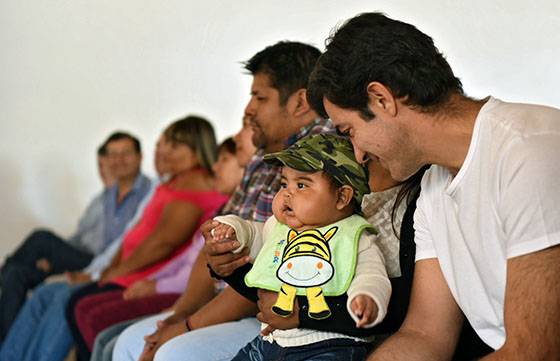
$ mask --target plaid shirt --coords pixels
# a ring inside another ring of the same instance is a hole
[[[244,219],[265,222],[272,214],[272,200],[280,188],[281,172],[281,167],[272,166],[264,162],[263,157],[265,153],[261,148],[255,155],[246,168],[240,185],[237,187],[225,208],[223,214],[235,214]],[[289,137],[285,143],[285,149],[300,139],[308,135],[329,132],[333,131],[332,123],[328,120],[318,118],[306,126],[301,128],[297,133]]]

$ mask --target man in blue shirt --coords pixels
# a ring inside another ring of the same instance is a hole
[[[150,180],[140,172],[141,154],[140,142],[129,133],[117,132],[112,134],[98,150],[100,173],[106,187],[102,193],[95,197],[80,220],[77,232],[66,241],[49,230],[37,230],[31,233],[17,250],[7,259],[1,270],[2,292],[0,296],[0,342],[3,340],[24,301],[28,290],[32,289],[50,275],[81,269],[88,265],[94,256],[102,252],[110,242],[121,234],[129,220],[133,217],[138,205],[150,189]],[[107,183],[104,164],[115,182],[112,186]]]

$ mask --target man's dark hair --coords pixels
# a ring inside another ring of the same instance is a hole
[[[269,76],[272,86],[279,91],[280,97],[280,104],[284,105],[290,96],[300,89],[307,88],[309,77],[321,53],[318,49],[310,45],[298,42],[281,41],[260,51],[247,61],[243,63],[245,69],[249,71],[252,75],[259,73],[263,73]]]
[[[307,92],[308,101],[319,114],[326,116],[323,101],[324,97],[337,106],[347,109],[358,110],[364,119],[370,119],[374,117],[368,106],[367,85],[375,80],[388,87],[395,97],[403,100],[405,104],[415,107],[424,112],[431,112],[448,100],[451,94],[463,94],[462,85],[443,56],[435,46],[432,39],[410,24],[391,19],[380,13],[363,13],[349,20],[327,39],[325,53],[319,59],[311,76]]]
[[[126,139],[130,140],[133,143],[135,151],[139,154],[141,154],[141,145],[139,140],[134,136],[126,132],[120,131],[116,131],[109,136],[103,144],[102,147],[106,147],[110,142]]]
[[[105,142],[104,141],[97,149],[97,156],[99,157],[103,157],[107,155],[107,147]]]

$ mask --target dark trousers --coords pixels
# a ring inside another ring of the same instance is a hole
[[[0,272],[2,291],[0,297],[0,343],[4,339],[24,302],[28,291],[32,289],[43,281],[48,276],[66,271],[79,270],[87,266],[93,257],[91,254],[77,249],[50,231],[40,230],[34,232],[26,238],[21,246],[10,256],[6,260]],[[37,268],[36,264],[39,259],[47,259],[51,268],[47,273]]]
[[[370,344],[349,339],[331,339],[302,346],[292,347],[281,347],[275,342],[271,343],[265,340],[260,336],[258,336],[239,351],[232,361],[282,361],[286,360],[295,361],[336,361],[340,360],[357,361],[365,360],[371,346]]]
[[[101,285],[97,282],[91,283],[75,291],[70,298],[66,306],[66,319],[76,345],[77,351],[77,361],[86,361],[90,360],[91,354],[91,350],[89,349],[84,337],[81,333],[77,323],[76,306],[79,301],[88,296],[115,290],[123,290],[123,287],[115,284],[105,284]]]

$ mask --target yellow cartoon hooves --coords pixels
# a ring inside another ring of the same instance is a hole
[[[287,317],[292,314],[292,310],[286,310],[281,308],[277,306],[273,306],[272,309],[273,312],[278,315],[283,317]]]
[[[327,310],[328,311],[314,312],[309,312],[306,314],[310,315],[308,316],[315,320],[323,320],[331,315],[331,311]]]

